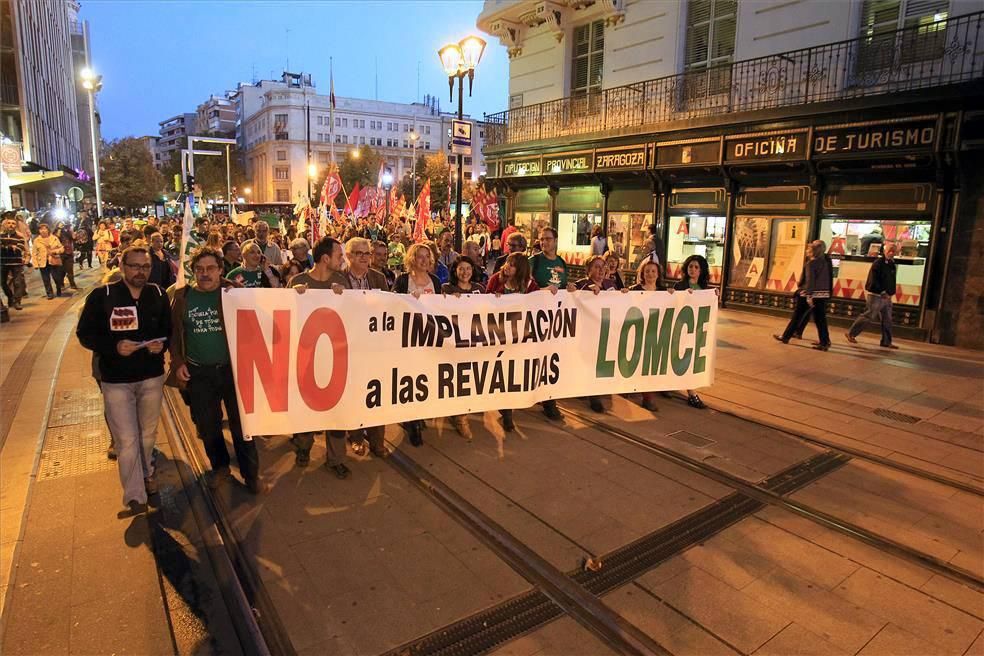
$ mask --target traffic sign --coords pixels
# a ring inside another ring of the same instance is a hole
[[[83,189],[74,186],[68,189],[67,195],[69,199],[75,202],[80,202],[83,198]]]
[[[472,145],[472,126],[470,122],[462,120],[452,119],[451,151],[456,154],[467,155],[471,155]]]

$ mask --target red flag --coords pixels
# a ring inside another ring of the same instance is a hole
[[[416,223],[414,231],[414,242],[420,242],[424,237],[424,232],[430,217],[430,182],[427,180],[418,197],[416,205],[417,209]]]
[[[342,189],[342,183],[336,166],[332,165],[322,190],[322,195],[321,202],[322,206],[330,204],[334,205],[335,198]]]
[[[352,190],[344,209],[345,213],[350,215],[354,214],[358,205],[360,194],[360,185],[357,181]]]

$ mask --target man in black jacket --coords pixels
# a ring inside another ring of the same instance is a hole
[[[157,490],[153,458],[153,453],[161,407],[164,377],[164,349],[171,332],[169,304],[166,294],[157,285],[147,283],[151,268],[151,256],[145,246],[127,248],[120,256],[123,280],[96,288],[86,298],[76,331],[81,345],[97,354],[106,419],[116,447],[120,478],[124,490],[123,503],[138,511]]]
[[[883,253],[871,266],[865,287],[866,301],[866,311],[857,318],[845,336],[850,343],[857,343],[856,337],[861,333],[868,321],[881,321],[881,347],[891,349],[899,349],[892,341],[892,298],[896,291],[896,279],[897,265],[894,260],[896,248],[894,244],[884,246]]]

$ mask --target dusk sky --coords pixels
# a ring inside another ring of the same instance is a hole
[[[159,122],[181,112],[191,112],[210,95],[234,89],[238,82],[278,78],[289,60],[292,72],[312,72],[318,93],[329,92],[329,57],[333,57],[336,96],[375,98],[375,73],[378,60],[378,100],[410,102],[416,99],[418,61],[420,73],[420,94],[439,95],[444,112],[457,108],[448,99],[448,84],[436,52],[443,44],[473,33],[483,37],[489,44],[476,74],[473,97],[465,96],[465,113],[478,116],[507,109],[508,61],[505,49],[492,37],[479,33],[474,23],[484,4],[480,1],[420,1],[394,0],[349,2],[320,0],[286,1],[198,0],[186,1],[82,0],[82,17],[90,22],[93,67],[103,76],[103,90],[98,95],[104,139],[157,134]]]

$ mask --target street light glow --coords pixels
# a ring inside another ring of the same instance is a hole
[[[393,180],[393,175],[389,171],[385,171],[382,177],[382,182],[383,186],[388,188],[392,186]]]
[[[459,43],[460,50],[462,57],[461,67],[465,70],[474,70],[478,65],[486,47],[486,42],[478,36],[468,36]]]
[[[80,71],[80,75],[83,80],[89,81],[95,79],[95,74],[90,67],[85,67]]]
[[[314,178],[317,176],[317,167],[314,163],[310,163],[308,167],[308,171],[309,177]]]
[[[414,131],[409,132],[409,138],[411,141],[415,141],[419,139],[420,137],[421,136]]]
[[[356,160],[360,158],[361,154],[359,150],[354,148],[351,152],[351,157]]]
[[[244,190],[244,194],[246,195],[250,195],[252,190],[251,191],[251,187],[245,187]]]
[[[457,75],[463,58],[461,49],[458,44],[451,43],[442,47],[438,52],[440,58],[445,72],[449,77]]]

